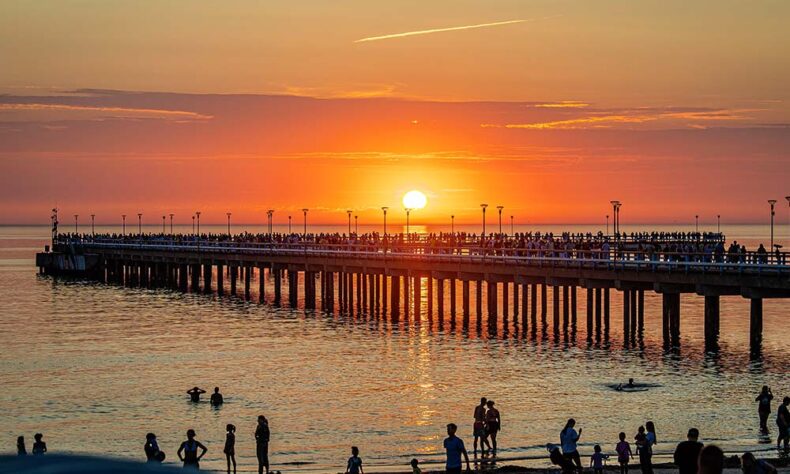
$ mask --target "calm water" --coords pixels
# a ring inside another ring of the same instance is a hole
[[[0,452],[13,452],[15,436],[42,431],[52,451],[84,452],[141,458],[145,432],[155,431],[171,462],[186,429],[192,427],[210,450],[203,466],[221,468],[225,423],[237,424],[237,456],[242,470],[255,469],[253,434],[257,414],[267,414],[272,425],[272,462],[285,470],[342,471],[351,445],[358,445],[369,470],[403,469],[411,457],[438,462],[445,423],[456,422],[470,446],[471,414],[480,395],[494,399],[502,412],[501,457],[542,456],[545,442],[556,442],[565,419],[573,415],[584,430],[583,455],[597,442],[611,452],[619,430],[632,435],[649,418],[657,423],[660,453],[668,453],[691,425],[699,427],[706,442],[714,441],[730,450],[771,448],[758,434],[754,398],[761,385],[770,384],[777,396],[789,395],[790,307],[787,300],[766,300],[764,345],[761,359],[750,361],[748,349],[748,301],[738,297],[722,297],[721,348],[719,354],[704,354],[701,297],[690,295],[682,297],[682,347],[679,353],[664,354],[661,344],[661,298],[646,293],[645,337],[633,347],[623,348],[621,296],[613,291],[610,343],[587,343],[583,322],[574,337],[524,333],[511,322],[489,334],[485,320],[478,331],[473,312],[469,329],[435,317],[393,323],[387,318],[348,316],[274,307],[227,297],[125,288],[39,277],[33,265],[33,254],[45,245],[48,229],[44,227],[0,227],[0,404]],[[184,391],[193,386],[222,387],[227,403],[219,410],[189,403]],[[728,240],[744,241],[751,247],[768,233],[762,226],[727,226]],[[618,393],[605,386],[632,377],[662,386],[642,393]],[[579,293],[579,321],[585,320],[585,293]],[[777,241],[787,240],[788,227],[777,227]],[[520,464],[543,465],[544,460],[519,460]]]

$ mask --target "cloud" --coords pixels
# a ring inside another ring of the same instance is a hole
[[[50,121],[81,119],[84,120],[125,119],[154,119],[178,121],[195,121],[212,119],[212,116],[189,111],[145,108],[112,107],[100,106],[34,103],[0,103],[0,121]],[[11,120],[4,120],[5,117]]]
[[[586,108],[591,105],[588,103],[577,101],[561,101],[559,102],[552,102],[546,103],[534,104],[533,107],[540,108]]]
[[[400,38],[437,33],[474,29],[492,27],[526,22],[533,20],[523,19],[518,19],[514,20],[510,20],[488,23],[451,27],[421,30],[377,36],[368,37],[360,39],[354,41],[354,43],[358,43]]]

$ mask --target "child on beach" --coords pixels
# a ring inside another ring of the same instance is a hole
[[[19,436],[17,439],[17,455],[20,456],[25,456],[27,455],[27,451],[26,449],[24,436]]]
[[[227,466],[227,474],[230,474],[231,470],[231,463],[233,467],[233,473],[236,474],[235,446],[235,433],[236,427],[232,424],[227,424],[226,429],[227,433],[226,438],[224,449],[223,451],[226,456]]]
[[[620,465],[620,474],[628,474],[628,465],[630,460],[633,456],[630,445],[625,439],[627,435],[622,431],[619,435],[619,441],[616,446],[616,451],[618,455],[618,461]]]
[[[604,460],[608,459],[608,455],[602,453],[601,445],[596,444],[594,447],[594,453],[591,457],[590,462],[591,468],[592,466],[594,470],[594,474],[603,474]]]
[[[352,456],[348,460],[346,474],[364,474],[362,467],[362,461],[359,455],[359,451],[358,447],[354,446],[351,448]]]
[[[415,458],[413,458],[410,463],[410,464],[412,468],[412,474],[422,474],[421,468],[419,466],[419,461]]]
[[[37,432],[34,436],[35,441],[32,447],[32,455],[42,455],[47,452],[46,443],[42,440],[43,434]]]

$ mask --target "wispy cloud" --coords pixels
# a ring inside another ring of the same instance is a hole
[[[110,119],[156,119],[180,121],[207,120],[212,119],[212,116],[189,111],[143,108],[115,107],[79,105],[32,103],[0,103],[0,122],[5,114],[13,121],[79,119],[91,119],[95,120]]]
[[[533,20],[525,19],[517,19],[515,20],[511,20],[496,22],[452,27],[429,29],[390,34],[385,35],[368,37],[356,40],[354,43],[358,43],[376,41],[399,38],[437,33],[492,27],[526,22]]]

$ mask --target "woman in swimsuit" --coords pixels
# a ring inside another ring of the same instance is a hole
[[[494,406],[494,400],[487,400],[487,407],[488,409],[485,416],[487,433],[490,437],[493,454],[496,455],[497,449],[497,434],[501,429],[501,420],[499,411]]]

